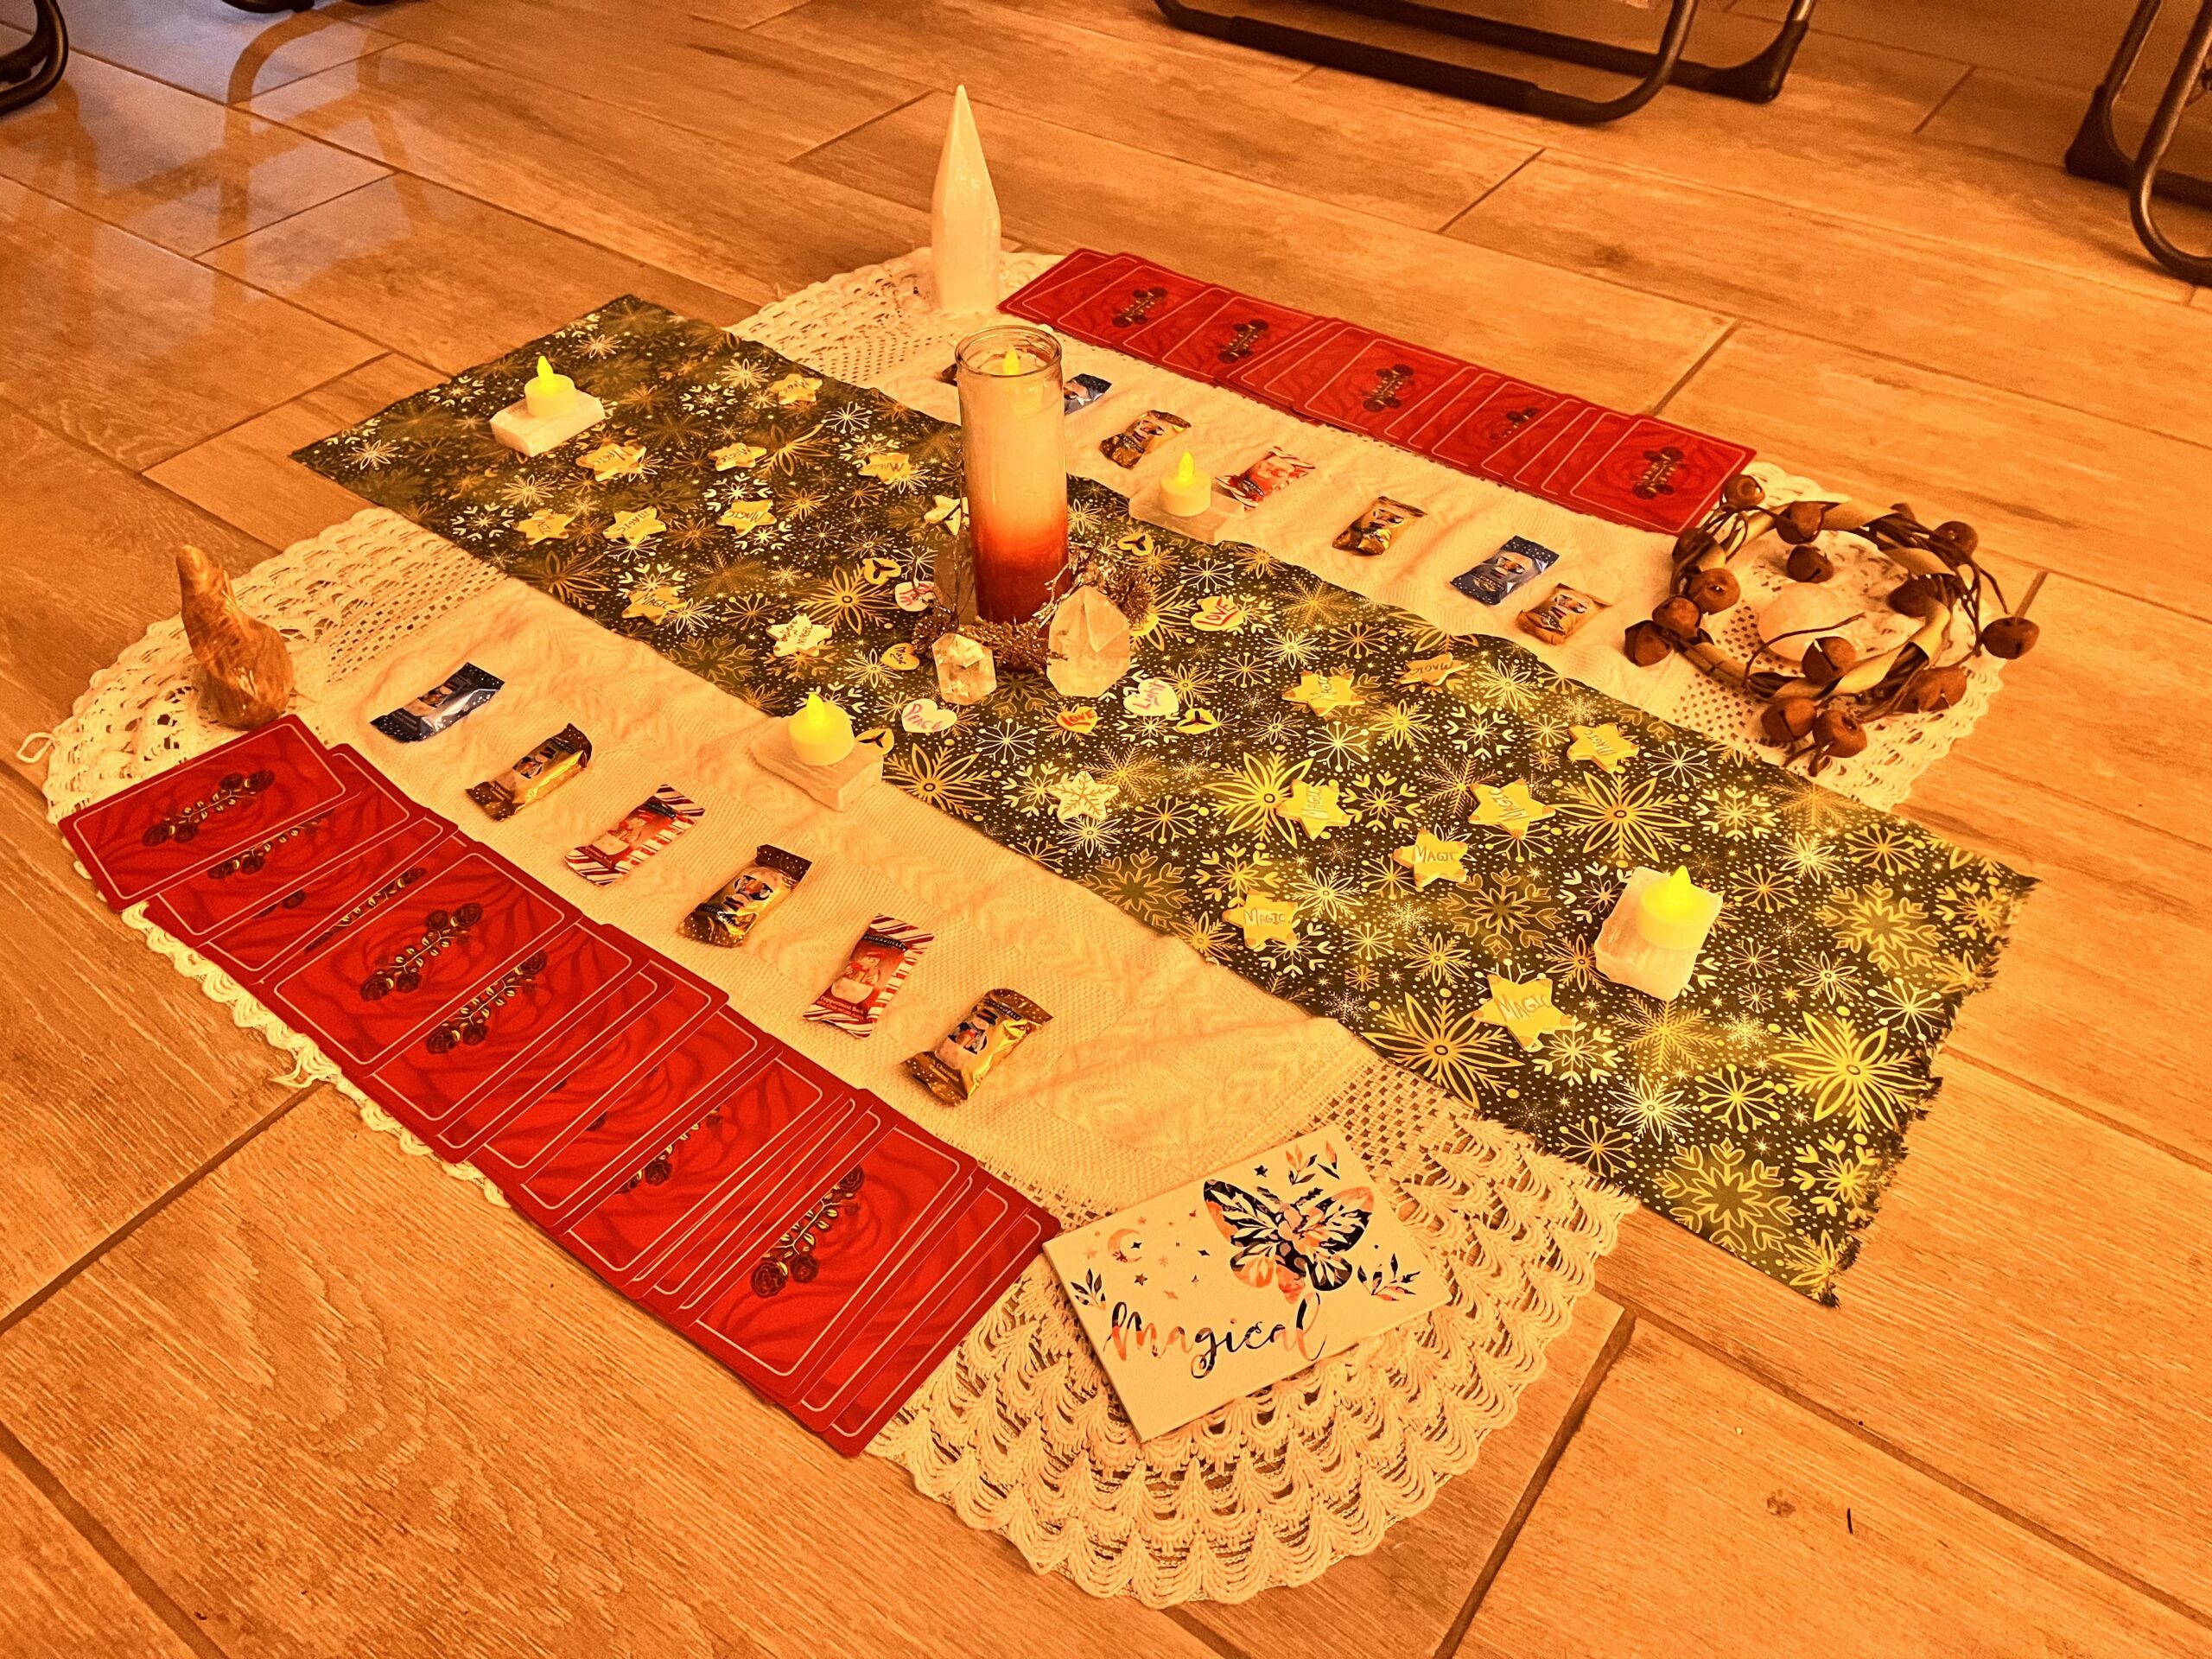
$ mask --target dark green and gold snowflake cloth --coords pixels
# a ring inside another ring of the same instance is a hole
[[[1935,1088],[1929,1062],[1965,998],[1991,976],[2024,877],[1759,759],[1560,677],[1530,653],[1496,638],[1456,638],[1243,545],[1205,545],[1132,520],[1119,494],[1071,480],[1072,537],[1148,570],[1154,595],[1128,676],[1096,700],[1064,699],[1042,677],[1010,674],[976,707],[942,706],[930,657],[910,643],[936,556],[958,532],[958,429],[717,331],[626,298],[301,452],[307,464],[752,703],[786,714],[817,688],[893,738],[886,773],[901,788],[1059,873],[1266,989],[1345,1025],[1384,1053],[1801,1291],[1827,1300]],[[1726,900],[1689,989],[1666,1004],[1599,977],[1592,944],[1630,869],[1682,866]],[[609,405],[604,424],[535,461],[499,448],[486,424],[518,391],[542,349]],[[1541,978],[1561,1018],[1508,1020]]]

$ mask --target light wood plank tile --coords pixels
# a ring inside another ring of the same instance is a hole
[[[1523,168],[1452,226],[1452,235],[1574,270],[1599,272],[1642,293],[1658,294],[2202,444],[2212,441],[2212,380],[2201,368],[2212,356],[2212,317],[2038,266],[2009,260],[1961,257],[1957,247],[1804,211],[1783,216],[1753,198],[1548,154]]]
[[[273,1082],[283,1068],[265,1046],[243,1033],[99,905],[26,787],[0,779],[0,899],[10,919],[0,936],[0,1097],[16,1103],[0,1116],[0,1319],[282,1103],[286,1092]]]
[[[351,190],[384,174],[381,167],[277,126],[88,56],[75,57],[61,87],[0,125],[0,173],[167,248],[188,255]],[[0,28],[0,51],[29,38],[19,31]]]
[[[1974,70],[1921,130],[1927,139],[1989,149],[2059,167],[2082,121],[2089,95],[2081,88],[1980,68]],[[2131,153],[2136,149],[2157,106],[2175,57],[2171,45],[2162,53],[2149,49],[2123,95],[2115,124],[2119,143]],[[2212,137],[2199,121],[2185,121],[2168,155],[2171,169],[2203,175],[2212,171]],[[2126,216],[2126,198],[2115,187],[2109,196],[2116,212]],[[2170,18],[2188,16],[2186,7],[2171,10]]]
[[[92,452],[52,433],[16,410],[0,404],[0,444],[11,460],[10,487],[0,493],[0,536],[9,549],[6,602],[0,605],[0,753],[11,760],[23,733],[50,728],[72,707],[91,677],[156,620],[175,613],[180,601],[173,557],[178,543],[193,541],[235,571],[250,567],[270,550]]]
[[[206,264],[448,373],[474,365],[569,321],[615,296],[630,293],[721,325],[748,315],[755,302],[562,232],[423,180],[400,175],[214,251]]]
[[[1236,45],[1169,24],[1154,0],[1022,0],[1022,10],[1033,15],[1163,49],[1206,55],[1224,66],[1226,73],[1287,82],[1302,78],[1312,67],[1305,62]]]
[[[1573,1325],[1548,1350],[1546,1373],[1522,1395],[1513,1421],[1486,1440],[1475,1468],[1446,1484],[1431,1508],[1389,1529],[1376,1552],[1340,1562],[1306,1586],[1267,1591],[1244,1603],[1192,1603],[1185,1613],[1248,1654],[1366,1653],[1414,1656],[1437,1653],[1532,1483],[1538,1479],[1563,1434],[1565,1421],[1597,1376],[1624,1318],[1618,1308],[1593,1294],[1577,1306]]]
[[[2115,812],[1980,764],[1973,750],[1949,757],[1918,783],[1905,813],[1942,834],[2035,874],[2043,884],[2019,911],[1995,986],[1970,1003],[1950,1045],[1955,1051],[2212,1163],[2212,1124],[2203,1109],[2204,1079],[2212,1074],[2212,1033],[2198,1020],[2176,1017],[2212,978],[2212,931],[2205,926],[2206,894],[2212,892],[2212,853]]]
[[[734,22],[685,5],[608,3],[608,0],[415,0],[410,3],[370,10],[368,22],[381,32],[526,77],[546,88],[618,106],[723,141],[751,155],[786,160],[899,105],[926,89],[902,66],[865,71],[850,56],[824,54],[766,40]],[[876,26],[895,29],[896,18],[886,17]]]
[[[1734,332],[1667,407],[1671,417],[1733,437],[1826,483],[1883,501],[1908,500],[1923,513],[1975,522],[1992,551],[2199,617],[2212,617],[2212,568],[2202,558],[2202,482],[2212,466],[2212,450],[1932,372],[1757,324]],[[2028,658],[2019,680],[2031,683],[2037,658]]]
[[[1821,1309],[1650,1214],[1632,1215],[1599,1275],[1605,1294],[1690,1332],[1765,1377],[2201,1612],[2212,1612],[2212,1560],[2202,1548],[2202,1494],[2212,1478],[2212,1427],[2190,1380],[2204,1365],[2203,1305],[2212,1288],[2202,1217],[2212,1211],[2212,1174],[1971,1063],[1961,1052],[1946,1060],[1946,1082],[1840,1290],[1840,1310]]]
[[[1847,1432],[1815,1420],[1740,1373],[1648,1326],[1640,1326],[1601,1389],[1471,1627],[1489,1651],[1556,1659],[1611,1659],[1673,1653],[1792,1659],[1874,1652],[1891,1656],[2017,1654],[2181,1656],[2212,1652],[2212,1633],[2012,1527],[1961,1497],[1885,1459]]]
[[[387,354],[315,391],[203,442],[149,471],[144,476],[271,548],[285,548],[361,511],[360,497],[289,459],[293,451],[346,427],[446,378],[442,372],[397,355]]]
[[[1725,320],[1711,313],[1635,295],[1512,257],[1100,140],[989,105],[977,118],[995,137],[994,175],[1007,232],[1036,247],[1088,245],[1135,248],[1191,273],[1302,307],[1338,315],[1624,407],[1642,407],[1666,393],[1721,334]],[[807,157],[800,166],[894,200],[926,207],[949,99],[941,95],[911,106]],[[1592,330],[1578,313],[1589,306],[1609,314],[1609,329]]]
[[[7,352],[0,355],[0,394],[49,424],[134,468],[149,465],[207,435],[331,378],[376,353],[372,343],[45,196],[0,180],[0,226],[6,226],[10,257],[0,267],[0,312],[10,319]]]
[[[982,0],[918,0],[888,13],[874,0],[812,0],[756,27],[755,37],[924,79],[944,91],[964,80],[972,99],[1130,146],[1415,226],[1441,227],[1535,152],[1534,148],[1381,105],[1357,110],[1316,106],[1301,86],[1224,74],[1219,63],[1143,41],[1123,41]],[[985,130],[987,152],[1006,148]]]
[[[220,102],[240,103],[254,92],[373,52],[385,43],[381,36],[321,10],[259,16],[229,8],[175,4],[174,0],[73,0],[65,9],[74,51],[137,71]],[[15,0],[8,21],[28,23],[29,7]]]
[[[302,1651],[413,1656],[924,1655],[1205,1657],[1210,1650],[1162,1615],[1033,1573],[1001,1539],[967,1529],[880,1459],[842,1459],[682,1339],[600,1285],[518,1218],[362,1125],[342,1098],[326,1090],[305,1102],[0,1339],[0,1416],[234,1659],[288,1659]]]
[[[1939,54],[1983,67],[2052,80],[2087,90],[2096,84],[2134,7],[2132,0],[1948,0],[1936,7],[1905,0],[1821,0],[1813,26],[1821,33]],[[1786,9],[1786,0],[1739,0],[1733,10],[1745,16],[1779,18]],[[2162,60],[2171,64],[2173,54],[2169,47]]]
[[[2145,257],[2108,188],[2007,156],[1922,141],[1912,133],[1963,73],[1954,60],[1815,35],[1779,99],[1764,106],[1669,90],[1632,118],[1601,127],[1570,127],[1325,69],[1301,84],[1316,99],[1356,103],[1386,100],[1502,135],[1545,144],[1547,149],[1741,194],[1782,212],[1802,210],[1946,241],[1967,251],[2045,265],[2174,300],[2187,290]],[[2181,211],[2176,224],[2212,226],[2212,216]]]
[[[0,1650],[17,1659],[192,1659],[191,1649],[137,1598],[123,1580],[13,1465],[0,1458]]]
[[[613,106],[550,99],[535,84],[423,48],[400,44],[362,62],[283,87],[255,102],[256,111],[597,245],[750,300],[763,300],[831,274],[904,252],[928,240],[927,215],[776,163],[733,156],[725,145]]]

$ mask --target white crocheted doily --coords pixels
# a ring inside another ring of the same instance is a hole
[[[1094,1594],[1129,1593],[1152,1604],[1242,1597],[1309,1580],[1340,1557],[1374,1548],[1389,1524],[1421,1510],[1507,1421],[1593,1276],[1630,1201],[1503,1127],[1471,1117],[1431,1085],[1380,1059],[1363,1064],[1311,1117],[1343,1122],[1370,1166],[1391,1184],[1453,1292],[1449,1306],[1182,1430],[1140,1446],[1041,1258],[957,1350],[872,1446],[972,1525],[1004,1532],[1039,1568],[1061,1571]],[[373,509],[266,562],[237,582],[242,601],[292,639],[303,702],[323,698],[500,579],[428,531]],[[1605,575],[1619,606],[1655,602],[1667,568],[1665,541],[1535,502],[1353,435],[1319,429],[1124,358],[1077,346],[1072,362],[1196,407],[1236,444],[1281,443],[1352,477],[1362,492],[1416,493],[1481,526],[1475,547],[1503,514]],[[94,682],[54,737],[47,795],[54,818],[231,736],[199,718],[180,624],[161,622]],[[930,373],[966,327],[934,314],[925,300],[925,254],[818,283],[761,311],[740,331],[827,372],[930,407]],[[1581,654],[1544,652],[1558,666],[1673,721],[1740,741],[1751,713],[1745,701],[1692,672],[1640,674],[1593,639]],[[1894,805],[1922,769],[1969,728],[1996,683],[1978,664],[1968,700],[1940,721],[1885,722],[1866,754],[1827,772],[1822,781],[1877,805]],[[1236,530],[1285,557],[1465,631],[1470,620],[1405,576],[1344,570],[1325,556],[1341,502],[1297,504],[1294,492]],[[412,1153],[428,1151],[346,1084],[311,1042],[284,1027],[215,966],[148,924],[137,907],[123,918],[245,1027],[293,1057],[295,1082],[331,1081]],[[1079,1167],[1020,1182],[1071,1224],[1115,1206]],[[1009,288],[1045,268],[1042,256],[1009,256]]]

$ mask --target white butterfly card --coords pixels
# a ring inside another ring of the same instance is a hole
[[[1329,1126],[1048,1243],[1045,1248],[1139,1438],[1147,1439],[1185,1425],[1230,1401],[1307,1369],[1366,1338],[1444,1304],[1448,1290],[1341,1131]]]

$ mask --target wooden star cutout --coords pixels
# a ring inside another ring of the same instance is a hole
[[[1491,996],[1478,1009],[1478,1020],[1503,1027],[1509,1030],[1525,1051],[1535,1051],[1548,1032],[1580,1028],[1583,1022],[1553,1006],[1553,986],[1548,977],[1540,976],[1523,984],[1491,972],[1486,976]]]
[[[1468,878],[1462,861],[1471,844],[1446,840],[1422,830],[1414,844],[1394,850],[1392,859],[1413,873],[1417,891],[1440,879],[1463,884]]]
[[[1350,825],[1353,817],[1339,805],[1339,785],[1332,783],[1316,785],[1302,780],[1294,786],[1290,801],[1283,810],[1283,816],[1305,828],[1311,841],[1324,838],[1331,829]]]
[[[1566,753],[1568,760],[1586,760],[1609,772],[1618,772],[1624,763],[1640,752],[1639,747],[1625,736],[1613,721],[1593,727],[1571,725],[1570,729],[1575,739]]]
[[[657,506],[649,506],[640,511],[615,511],[612,524],[602,532],[604,538],[636,548],[668,528],[660,519]]]
[[[609,442],[579,457],[578,464],[592,472],[596,479],[602,482],[619,477],[639,474],[644,471],[645,448],[642,443]]]
[[[798,655],[813,650],[830,639],[831,630],[807,613],[798,613],[784,623],[769,626],[767,632],[774,642],[774,655],[780,657]]]
[[[874,478],[887,483],[897,484],[909,480],[914,476],[915,467],[910,456],[904,451],[882,451],[870,456],[858,466],[857,471],[862,475]]]
[[[717,472],[749,467],[761,459],[766,453],[765,448],[741,442],[729,444],[712,451],[710,458]]]
[[[820,378],[795,372],[785,375],[766,387],[767,394],[785,407],[801,407],[813,403],[823,384]]]
[[[734,500],[716,521],[719,524],[743,533],[772,524],[772,502],[766,499]]]
[[[677,589],[671,584],[660,583],[642,586],[630,591],[627,607],[622,614],[625,619],[643,618],[655,623],[661,621],[681,603]]]
[[[1086,770],[1048,787],[1058,801],[1057,816],[1063,822],[1073,823],[1087,817],[1103,822],[1119,791],[1118,787],[1093,778]]]
[[[515,529],[528,543],[534,543],[563,536],[573,521],[575,515],[541,509],[516,524]]]
[[[1534,798],[1526,781],[1517,780],[1502,787],[1490,785],[1477,785],[1478,807],[1471,820],[1476,824],[1499,828],[1517,842],[1525,839],[1533,826],[1554,813],[1557,808]]]
[[[1303,674],[1299,683],[1282,691],[1283,700],[1306,704],[1315,715],[1326,718],[1344,709],[1362,704],[1364,700],[1355,689],[1351,676],[1342,674],[1325,676],[1309,671]]]
[[[1404,665],[1395,683],[1402,686],[1419,685],[1435,687],[1442,686],[1454,674],[1467,666],[1446,652],[1437,656],[1411,660]]]
[[[1256,953],[1269,940],[1279,940],[1287,944],[1295,944],[1294,925],[1297,909],[1294,902],[1279,899],[1262,892],[1249,893],[1240,906],[1224,912],[1224,920],[1243,927],[1246,948]]]

